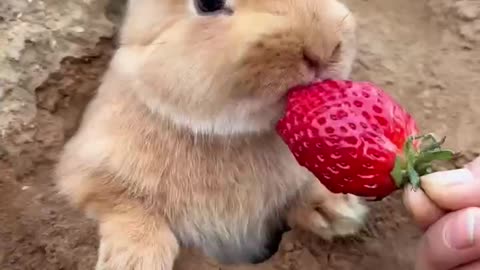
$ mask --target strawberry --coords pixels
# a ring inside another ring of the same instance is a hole
[[[310,171],[332,192],[382,199],[409,183],[415,188],[420,187],[420,176],[432,172],[432,160],[449,160],[454,154],[450,151],[441,149],[442,141],[438,142],[432,135],[419,136],[417,125],[411,115],[390,96],[379,88],[369,82],[360,82],[328,80],[310,85],[294,87],[288,94],[285,115],[277,124],[277,131],[299,163]]]

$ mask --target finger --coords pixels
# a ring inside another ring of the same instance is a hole
[[[469,208],[455,212],[449,213],[429,228],[422,238],[418,253],[416,270],[448,270],[474,261],[478,259],[480,255],[480,208]]]
[[[456,270],[479,270],[480,268],[480,261],[476,261],[476,262],[460,267],[453,269]]]
[[[480,178],[480,156],[473,161],[465,166],[467,168],[471,171],[474,176],[478,179]]]
[[[422,188],[430,199],[441,208],[454,211],[468,207],[480,207],[480,179],[474,177],[473,173],[468,168],[438,172],[423,176],[421,182]]]
[[[420,189],[414,191],[411,186],[407,186],[404,193],[404,203],[406,207],[410,212],[413,218],[418,225],[423,229],[425,229],[445,215],[446,212],[439,208],[436,204],[432,202],[424,192]]]

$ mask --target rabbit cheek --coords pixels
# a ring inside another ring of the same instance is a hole
[[[268,99],[273,102],[281,100],[288,90],[290,88],[296,85],[310,82],[314,77],[314,75],[303,62],[301,39],[297,36],[286,33],[280,33],[267,36],[254,43],[244,55],[242,59],[238,64],[235,69],[234,95],[239,96],[262,98]]]

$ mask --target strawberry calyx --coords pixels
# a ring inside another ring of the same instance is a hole
[[[446,161],[450,160],[454,157],[454,153],[449,150],[442,149],[442,145],[445,141],[445,137],[439,141],[431,134],[415,136],[409,137],[404,144],[403,151],[403,155],[397,155],[393,170],[391,171],[391,175],[398,189],[402,188],[407,184],[411,184],[414,190],[420,188],[420,177],[433,172],[432,163],[434,161]]]

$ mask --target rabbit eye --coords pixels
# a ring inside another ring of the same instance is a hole
[[[224,11],[227,13],[231,13],[230,9],[226,7],[226,0],[194,0],[195,2],[196,8],[199,13],[209,15],[213,13],[223,12]]]

